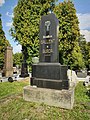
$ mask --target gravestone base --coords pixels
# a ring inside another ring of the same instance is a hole
[[[59,63],[39,63],[37,64],[33,64],[32,67],[32,77],[30,81],[31,82],[31,86],[34,86],[32,85],[42,88],[47,88],[59,90],[64,89],[69,89],[69,81],[67,75],[67,71],[68,67],[64,65],[62,65]]]
[[[48,105],[58,107],[67,109],[71,109],[73,108],[74,100],[74,91],[75,85],[73,84],[69,89],[69,90],[62,89],[62,90],[49,89],[45,88],[40,88],[32,86],[28,86],[24,87],[24,89],[23,96],[24,100],[32,102],[41,103],[47,104]]]
[[[22,73],[19,77],[23,78],[28,77],[29,77],[29,74],[25,73],[23,75]]]
[[[31,86],[36,86],[42,88],[47,88],[59,90],[64,89],[69,89],[69,81],[67,80],[62,81],[64,80],[57,80],[49,79],[35,78],[31,78],[30,83],[31,81]]]

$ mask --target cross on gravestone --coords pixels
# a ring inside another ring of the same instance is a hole
[[[50,62],[48,63],[53,62],[51,63],[55,62],[59,62],[59,58],[58,45],[58,36],[59,26],[59,22],[55,15],[56,14],[51,13],[51,14],[44,16],[42,16],[40,23],[40,62]]]

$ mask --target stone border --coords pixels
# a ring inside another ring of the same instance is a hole
[[[71,86],[69,90],[63,90],[65,89],[61,90],[48,89],[44,88],[38,88],[34,86],[28,86],[24,87],[23,96],[24,100],[34,102],[40,103],[44,103],[51,106],[54,106],[67,109],[71,109],[73,108],[74,100],[74,90],[75,86],[76,85],[72,84],[72,88]]]

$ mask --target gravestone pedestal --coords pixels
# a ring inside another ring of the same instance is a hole
[[[37,64],[33,64],[32,67],[32,74],[31,83],[32,87],[33,85],[38,87],[45,88],[55,89],[59,90],[64,89],[69,89],[69,84],[67,76],[67,66],[61,65],[59,64],[61,63],[39,63]]]
[[[43,103],[48,105],[58,107],[67,109],[71,109],[73,108],[74,100],[74,90],[75,86],[73,83],[68,90],[62,89],[64,90],[59,90],[51,89],[43,88],[28,86],[24,87],[24,89],[23,98],[27,101],[35,102],[39,103]]]

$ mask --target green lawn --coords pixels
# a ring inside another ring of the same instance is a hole
[[[75,99],[74,108],[72,110],[68,110],[55,107],[51,107],[44,104],[43,103],[41,104],[29,102],[23,100],[23,87],[29,84],[29,82],[27,81],[23,81],[21,82],[16,82],[10,83],[8,82],[4,83],[0,83],[0,120],[90,120],[90,94],[85,94],[87,93],[87,89],[83,86],[82,82],[78,83],[75,90]]]

